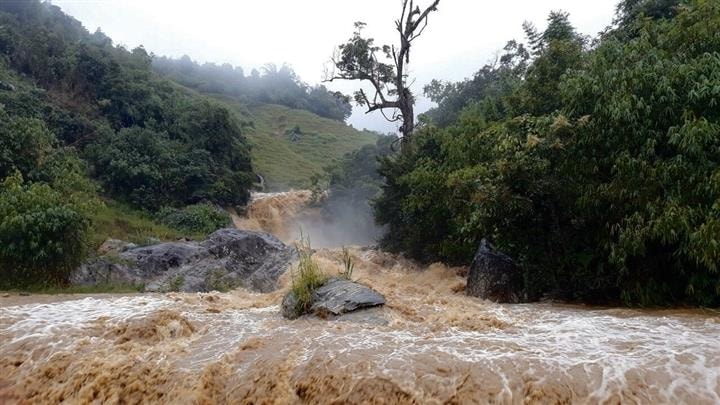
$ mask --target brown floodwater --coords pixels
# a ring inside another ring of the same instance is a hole
[[[279,315],[279,304],[292,279],[287,272],[277,293],[257,294],[243,290],[202,294],[16,296],[0,297],[0,404],[166,403],[171,404],[248,403],[385,403],[389,404],[542,403],[659,403],[720,404],[720,313],[709,310],[643,310],[599,308],[550,304],[499,305],[464,295],[466,269],[435,264],[424,268],[395,255],[364,248],[351,249],[357,266],[353,278],[371,286],[386,296],[387,306],[333,321],[309,317],[289,322]],[[269,231],[289,243],[297,234],[295,219],[302,215],[318,215],[304,208],[311,195],[306,191],[255,195],[245,218],[233,217],[237,227]],[[323,271],[333,275],[341,269],[340,249],[320,249],[315,255]]]
[[[358,248],[351,251],[357,262],[355,277],[386,295],[388,305],[361,317],[344,320],[301,319],[289,322],[280,316],[278,305],[291,277],[286,274],[281,291],[260,295],[241,290],[229,293],[62,297],[58,300],[31,302],[35,297],[1,298],[0,319],[0,403],[470,403],[665,403],[720,404],[720,317],[716,311],[678,310],[653,311],[542,304],[500,305],[464,296],[462,270],[435,264],[424,269],[394,255]],[[324,270],[331,273],[340,268],[340,251],[329,249],[315,254]]]

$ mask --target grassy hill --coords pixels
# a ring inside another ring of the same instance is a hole
[[[229,98],[213,97],[237,114],[241,120],[253,123],[244,129],[244,133],[248,138],[252,147],[251,153],[254,170],[265,178],[268,189],[301,188],[309,186],[311,177],[323,172],[323,168],[336,162],[346,154],[366,145],[375,143],[378,137],[375,133],[357,130],[340,122],[321,117],[305,110],[298,110],[278,105],[265,104],[246,106]],[[290,133],[297,127],[301,130],[299,134]]]

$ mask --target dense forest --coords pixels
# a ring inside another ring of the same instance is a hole
[[[150,212],[193,204],[207,203],[228,206],[245,204],[249,196],[249,188],[254,180],[248,146],[240,125],[227,109],[205,98],[193,95],[153,72],[151,56],[141,47],[130,51],[112,44],[111,40],[99,31],[91,34],[78,22],[51,4],[34,1],[0,2],[0,205],[0,267],[4,284],[16,280],[65,282],[69,273],[85,258],[92,209],[102,204],[99,196],[103,195]],[[210,218],[209,205],[199,209],[178,211]]]
[[[267,64],[261,70],[253,69],[250,76],[245,76],[242,68],[232,66],[228,64],[218,65],[211,63],[200,65],[193,61],[187,55],[179,59],[172,59],[165,57],[153,57],[153,66],[156,71],[187,87],[195,89],[203,93],[216,94],[231,97],[243,103],[265,103],[282,105],[292,108],[310,111],[322,117],[344,122],[352,113],[350,98],[338,92],[331,92],[324,85],[310,86],[302,82],[289,65],[279,67],[273,64]]]
[[[458,83],[434,82],[424,90],[439,105],[421,118],[421,126],[404,142],[400,153],[381,159],[380,171],[385,181],[374,208],[378,221],[389,228],[381,245],[421,260],[468,264],[483,236],[522,263],[527,299],[546,297],[597,302],[621,302],[647,305],[685,302],[702,305],[718,305],[720,295],[720,3],[713,0],[625,0],[619,5],[615,23],[594,40],[577,34],[567,14],[553,11],[543,32],[526,23],[527,42],[509,41],[501,57],[479,70],[472,78]]]
[[[524,23],[525,39],[508,41],[498,57],[468,79],[457,83],[433,81],[423,90],[437,106],[403,127],[404,138],[382,137],[327,168],[326,178],[314,177],[317,190],[331,190],[325,206],[328,216],[373,209],[377,221],[386,231],[380,246],[420,261],[468,265],[483,237],[520,262],[527,301],[544,298],[603,303],[720,305],[720,3],[713,0],[622,0],[612,25],[594,38],[579,34],[564,11],[550,12],[545,30]],[[151,55],[141,47],[131,50],[116,45],[100,31],[93,33],[49,3],[33,0],[0,3],[0,268],[4,284],[63,283],[88,254],[96,211],[107,204],[145,211],[150,218],[182,233],[205,232],[227,224],[227,216],[215,207],[245,205],[254,179],[249,144],[236,111],[257,103],[256,112],[267,112],[260,145],[264,165],[279,159],[275,146],[288,137],[296,148],[282,156],[299,156],[300,150],[318,161],[334,162],[321,147],[332,140],[307,124],[275,119],[262,104],[271,103],[309,111],[342,124],[351,112],[349,98],[320,86],[309,87],[287,66],[269,65],[248,75],[231,65],[197,64],[187,57],[176,60]],[[291,170],[317,173],[286,157],[276,178]],[[412,112],[413,95],[404,92],[403,105]],[[385,85],[401,81],[388,72]],[[353,40],[370,45],[357,33]]]

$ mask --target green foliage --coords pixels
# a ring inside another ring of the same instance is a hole
[[[551,18],[558,22],[544,33],[528,32],[534,56],[520,86],[498,98],[512,116],[497,115],[485,108],[465,108],[453,125],[440,129],[430,125],[418,132],[397,156],[383,159],[379,170],[386,180],[375,208],[378,221],[389,226],[382,245],[426,261],[443,260],[454,263],[468,263],[481,237],[490,237],[500,249],[519,259],[525,271],[525,287],[530,296],[550,295],[562,298],[647,305],[686,302],[709,306],[720,304],[720,182],[720,51],[720,4],[710,1],[696,0],[674,10],[674,17],[647,18],[641,13],[618,28],[626,33],[630,25],[636,36],[605,34],[595,49],[583,50],[583,42],[556,12]],[[498,103],[497,92],[475,104]]]
[[[185,207],[181,209],[166,207],[160,210],[157,215],[160,222],[174,229],[186,232],[208,234],[232,224],[229,214],[225,211],[209,204],[203,203]]]
[[[169,281],[165,289],[167,293],[168,292],[179,292],[185,282],[185,280],[184,276],[180,275],[178,275],[169,280]]]
[[[40,164],[51,152],[55,138],[47,129],[42,121],[33,118],[19,117],[11,117],[0,108],[0,179],[4,178],[17,171],[26,175]]]
[[[207,291],[228,292],[241,286],[242,284],[241,280],[234,278],[228,278],[225,269],[217,269],[208,273],[205,278],[205,284]]]
[[[300,240],[295,244],[299,255],[299,260],[297,268],[293,273],[291,290],[297,300],[295,312],[298,316],[308,312],[312,303],[312,297],[315,290],[325,284],[328,278],[322,271],[313,257],[313,251],[311,247],[309,238],[301,236]]]
[[[187,232],[176,230],[158,222],[150,213],[138,210],[116,201],[108,200],[91,214],[90,244],[91,248],[96,249],[106,240],[112,238],[126,241],[141,245],[147,244],[148,240],[155,239],[163,241],[171,241],[186,237],[198,240],[204,238],[206,234],[187,234]]]
[[[0,158],[0,176],[17,167],[22,173],[43,154],[49,138],[38,135],[47,130],[55,133],[58,139],[79,149],[89,161],[93,174],[110,194],[140,208],[156,210],[165,205],[184,205],[204,200],[223,205],[237,205],[246,203],[253,179],[249,148],[237,122],[228,110],[156,76],[151,67],[151,57],[141,46],[131,51],[113,45],[111,40],[100,31],[90,34],[76,21],[54,6],[34,0],[29,0],[23,5],[0,3],[0,24],[3,28],[0,62],[0,80],[13,79],[22,74],[44,89],[34,89],[28,85],[17,86],[17,91],[0,91],[0,101],[13,120],[0,119],[0,130],[13,132],[13,138],[4,138]]]
[[[5,179],[0,187],[0,270],[2,274],[2,282],[8,286],[50,282],[60,284],[66,284],[72,271],[84,260],[87,252],[87,240],[89,221],[85,212],[85,207],[42,183],[25,183],[21,175],[17,172]]]

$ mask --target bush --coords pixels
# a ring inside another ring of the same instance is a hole
[[[72,271],[85,260],[87,252],[87,240],[89,221],[82,206],[66,200],[64,195],[52,189],[49,185],[39,183],[25,184],[20,174],[16,173],[5,179],[0,187],[0,270],[3,284],[9,286],[26,286],[36,284],[67,284]]]
[[[178,209],[167,207],[159,211],[157,215],[158,219],[163,223],[175,229],[191,233],[199,233],[208,234],[225,227],[231,224],[231,218],[227,212],[212,205],[203,203],[188,206],[182,209]]]
[[[51,152],[55,139],[54,135],[48,131],[44,123],[38,119],[19,117],[11,117],[0,107],[0,179],[5,178],[17,170],[25,176],[43,160]]]

